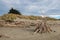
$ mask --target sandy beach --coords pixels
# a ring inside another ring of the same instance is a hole
[[[52,29],[53,30],[57,32],[45,33],[41,33],[43,34],[39,33],[35,33],[35,35],[33,31],[35,29],[31,28],[16,28],[4,27],[0,27],[0,35],[2,35],[2,37],[0,37],[0,40],[60,40],[60,27],[51,27]]]

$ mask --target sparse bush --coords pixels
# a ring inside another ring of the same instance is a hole
[[[1,19],[4,20],[12,20],[12,21],[18,17],[14,14],[6,14],[4,15],[3,15]]]

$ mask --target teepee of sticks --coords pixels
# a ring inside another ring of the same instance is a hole
[[[39,23],[37,23],[36,28],[34,31],[34,32],[39,33],[39,32],[42,33],[48,32],[52,32],[52,29],[48,26],[46,22],[48,22],[44,19]]]

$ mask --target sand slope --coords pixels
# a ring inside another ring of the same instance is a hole
[[[27,29],[23,28],[12,28],[0,27],[0,34],[4,35],[1,37],[0,36],[0,40],[60,40],[60,27],[53,27],[51,28],[57,32],[46,33],[40,34],[41,33],[33,34],[33,29],[31,28],[25,28]]]

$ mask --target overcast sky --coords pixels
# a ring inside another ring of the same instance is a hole
[[[50,17],[59,18],[60,18],[60,0],[0,0],[0,15],[7,13],[12,6],[13,8],[18,10],[24,15],[33,15],[38,16],[42,14],[43,13],[45,15],[50,15]]]

